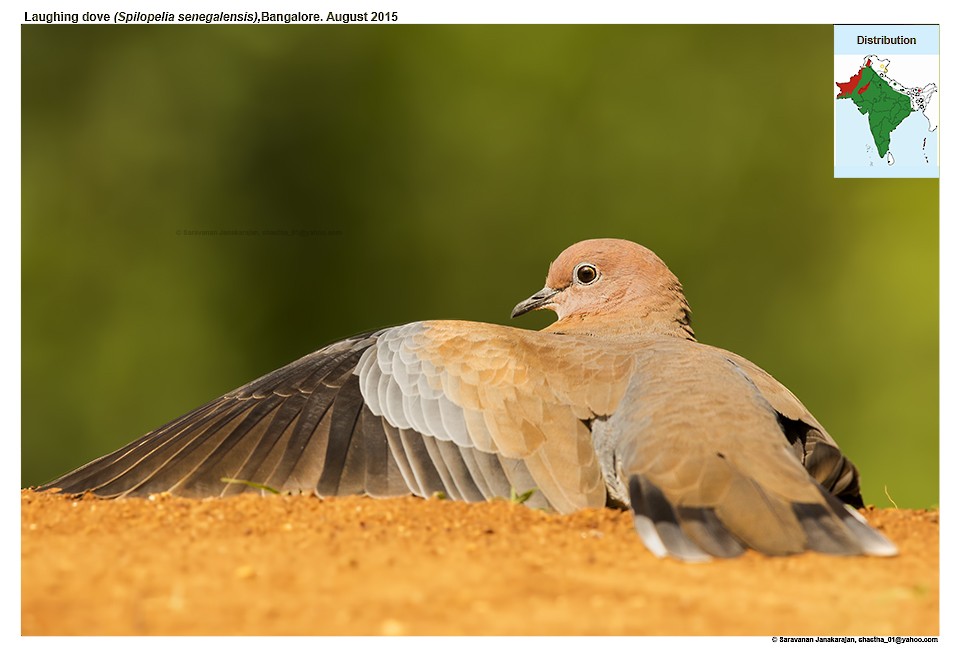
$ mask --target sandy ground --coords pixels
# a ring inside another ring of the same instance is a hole
[[[22,634],[27,635],[449,635],[939,635],[939,516],[937,511],[869,510],[865,516],[899,545],[901,554],[894,558],[839,558],[812,554],[772,559],[750,552],[740,558],[693,565],[653,557],[638,540],[628,513],[593,509],[564,517],[505,502],[470,504],[440,500],[343,498],[322,501],[309,496],[242,496],[221,500],[186,500],[167,496],[128,500],[78,499],[26,490],[22,492]]]

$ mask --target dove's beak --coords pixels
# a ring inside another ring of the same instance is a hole
[[[516,305],[512,311],[511,318],[515,318],[527,312],[543,308],[549,305],[553,298],[559,291],[549,287],[545,287],[525,300]]]

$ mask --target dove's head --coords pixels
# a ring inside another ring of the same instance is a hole
[[[593,239],[577,243],[564,250],[551,264],[544,288],[514,307],[512,317],[537,309],[550,309],[557,313],[558,321],[548,327],[547,331],[571,334],[595,334],[599,335],[648,333],[673,335],[693,339],[689,316],[690,310],[678,279],[652,251],[635,243],[619,239]]]

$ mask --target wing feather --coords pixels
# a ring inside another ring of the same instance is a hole
[[[859,473],[853,463],[843,455],[837,444],[822,426],[792,392],[762,369],[743,357],[718,348],[704,347],[709,351],[722,356],[737,366],[754,385],[762,396],[782,417],[781,421],[788,439],[795,448],[798,457],[811,475],[842,501],[857,506],[863,506],[859,485]]]

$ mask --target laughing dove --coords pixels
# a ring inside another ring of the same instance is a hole
[[[688,306],[678,279],[652,251],[626,240],[601,239],[580,242],[563,251],[550,267],[545,287],[514,308],[513,317],[537,309],[553,309],[559,320],[540,332],[466,321],[424,321],[365,333],[334,343],[239,388],[44,486],[72,493],[89,491],[104,497],[141,496],[164,491],[187,497],[226,496],[263,486],[284,492],[312,491],[321,497],[362,493],[376,497],[444,493],[450,498],[475,502],[533,490],[527,505],[564,512],[607,505],[632,510],[639,535],[652,553],[691,561],[740,555],[747,547],[774,556],[811,550],[834,554],[893,555],[897,550],[849,505],[862,506],[858,472],[825,430],[791,392],[758,367],[739,356],[695,341]]]

